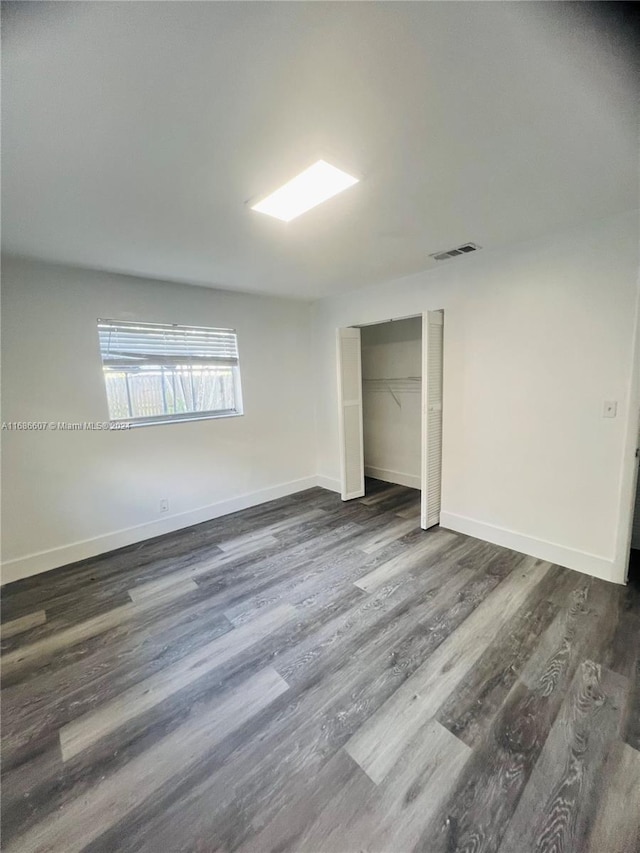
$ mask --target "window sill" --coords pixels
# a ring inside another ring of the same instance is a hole
[[[244,416],[244,412],[235,412],[192,414],[181,416],[166,417],[162,416],[149,418],[112,420],[109,422],[114,426],[115,432],[119,429],[125,431],[130,428],[147,427],[145,426],[176,424],[187,422],[204,421],[231,418]]]

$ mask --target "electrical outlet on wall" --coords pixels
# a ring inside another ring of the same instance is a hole
[[[161,514],[169,511],[169,501],[166,497],[160,500],[159,510]]]

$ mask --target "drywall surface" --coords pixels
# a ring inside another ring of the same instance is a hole
[[[240,417],[139,427],[125,431],[3,430],[3,582],[12,580],[313,485],[315,472],[314,415],[310,371],[310,305],[299,301],[246,295],[7,258],[3,261],[3,422],[106,422],[108,415],[96,324],[101,318],[237,328],[245,414]],[[159,514],[160,499],[169,499],[169,513]]]
[[[366,474],[386,481],[420,488],[421,434],[421,348],[422,320],[418,317],[395,322],[366,326],[361,331],[363,390],[364,461]]]
[[[321,300],[315,304],[318,465],[319,481],[328,486],[339,478],[335,365],[335,328],[411,316],[426,310],[444,309],[443,504],[441,524],[614,581],[624,581],[624,550],[616,544],[620,518],[626,512],[626,485],[633,462],[629,428],[631,418],[635,437],[637,414],[629,411],[635,397],[631,382],[638,281],[638,213],[629,213],[545,239],[501,250],[488,249],[443,263],[439,269]],[[603,418],[603,401],[617,401],[617,418]]]

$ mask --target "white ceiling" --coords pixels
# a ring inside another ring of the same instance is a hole
[[[471,240],[486,248],[510,244],[638,206],[637,84],[625,46],[610,20],[581,3],[324,3],[59,2],[53,3],[3,3],[3,238],[6,251],[62,262],[225,288],[314,298],[434,266],[428,255]],[[246,203],[268,193],[321,157],[363,179],[358,185],[288,224],[251,211]]]

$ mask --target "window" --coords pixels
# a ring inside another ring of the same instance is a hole
[[[98,320],[99,339],[110,417],[112,421],[127,421],[134,424],[147,424],[237,415],[243,414],[237,339],[235,330],[103,320]]]

